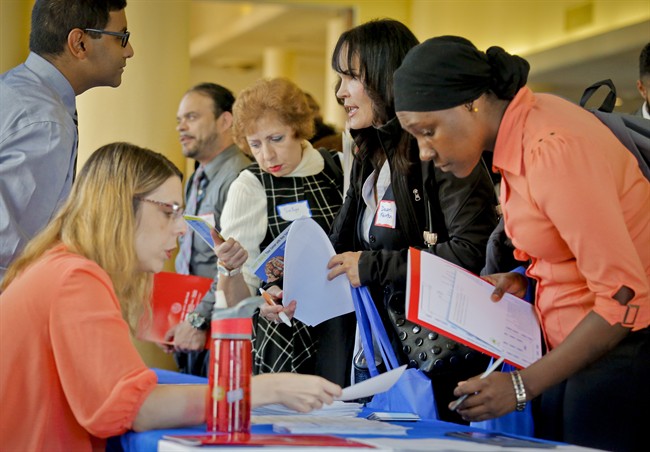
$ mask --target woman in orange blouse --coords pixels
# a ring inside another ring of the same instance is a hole
[[[516,248],[515,258],[531,262],[526,274],[537,282],[535,305],[549,352],[537,362],[517,373],[495,373],[484,379],[475,378],[458,384],[454,395],[470,394],[458,411],[466,420],[486,420],[523,408],[527,402],[541,395],[534,405],[536,435],[611,450],[639,450],[646,435],[642,414],[650,404],[650,185],[642,174],[634,157],[593,114],[559,97],[533,93],[525,86],[529,69],[528,62],[493,46],[484,53],[464,38],[446,36],[431,39],[412,49],[395,74],[396,109],[401,125],[418,139],[421,158],[462,178],[474,168],[484,150],[493,151],[493,166],[502,175],[501,200],[507,233]],[[528,281],[516,272],[486,277],[496,285],[492,299],[499,300],[505,291],[523,296]]]
[[[49,226],[30,242],[23,254],[6,272],[0,297],[0,443],[4,450],[90,451],[104,446],[104,438],[121,434],[129,429],[142,430],[199,424],[203,422],[207,385],[158,385],[154,372],[147,368],[131,342],[129,329],[136,325],[150,295],[153,273],[160,271],[176,246],[178,236],[184,233],[181,174],[173,164],[160,154],[125,143],[116,143],[102,147],[92,155],[77,178],[69,198]],[[252,378],[252,404],[281,403],[301,411],[308,411],[331,401],[341,388],[319,377],[293,374],[269,374]]]

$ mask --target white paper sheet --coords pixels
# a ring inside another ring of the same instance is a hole
[[[285,248],[284,267],[283,304],[287,304],[294,300],[298,301],[294,317],[308,325],[313,326],[335,317],[354,311],[350,284],[346,275],[341,275],[331,281],[327,280],[328,269],[327,264],[335,252],[327,236],[321,227],[311,218],[295,220],[290,227]]]
[[[404,372],[407,366],[406,364],[401,366],[356,384],[347,387],[343,389],[342,394],[337,400],[348,401],[366,397],[387,391],[395,384]]]
[[[280,418],[273,422],[273,431],[280,433],[303,434],[320,435],[325,434],[348,435],[363,435],[406,436],[409,428],[388,423],[360,418],[344,418],[306,417],[297,418],[295,416],[294,419]]]

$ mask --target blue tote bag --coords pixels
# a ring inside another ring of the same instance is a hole
[[[430,379],[417,369],[410,368],[405,370],[399,380],[386,392],[374,395],[372,399],[366,406],[374,410],[381,411],[408,412],[417,414],[424,419],[438,419],[434,396]],[[376,307],[366,287],[352,288],[353,299],[358,322],[361,341],[366,357],[375,356],[373,338],[379,349],[387,370],[391,370],[400,366]],[[379,375],[374,359],[366,359],[371,377]]]

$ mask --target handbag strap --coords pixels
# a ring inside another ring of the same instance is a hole
[[[371,328],[374,334],[374,338],[381,346],[380,350],[384,361],[389,371],[400,366],[383,323],[380,317],[374,302],[367,288],[365,287],[360,291],[361,295],[361,298],[365,306]]]
[[[369,370],[371,375],[375,376],[379,374],[374,361],[374,351],[373,336],[378,345],[384,362],[388,370],[399,367],[399,362],[392,347],[383,323],[380,318],[373,300],[366,286],[361,287],[352,289],[353,300],[357,314],[360,335]]]
[[[372,377],[377,376],[379,373],[375,363],[374,354],[374,348],[372,338],[372,334],[368,318],[359,292],[359,288],[352,288],[352,293],[353,303],[355,308],[360,338],[369,372]]]

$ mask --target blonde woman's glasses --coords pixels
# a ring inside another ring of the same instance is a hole
[[[183,216],[184,212],[184,208],[176,203],[167,203],[160,201],[154,200],[147,198],[136,196],[134,198],[140,201],[146,202],[157,205],[163,208],[166,214],[175,220],[179,219]]]

